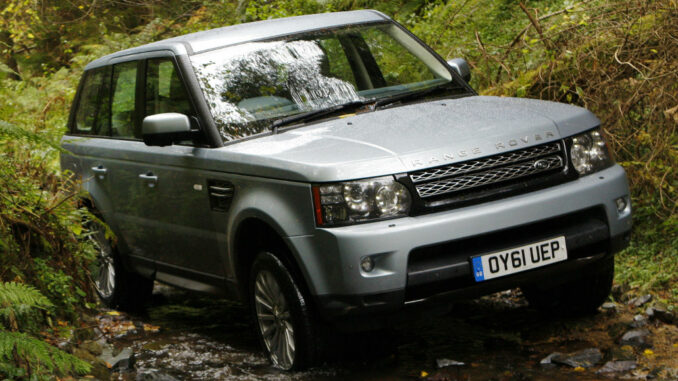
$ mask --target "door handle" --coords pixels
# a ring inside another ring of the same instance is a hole
[[[146,173],[139,174],[139,178],[147,183],[148,187],[152,188],[156,186],[158,179],[158,177],[151,172],[150,171]]]
[[[107,170],[103,165],[99,165],[99,166],[92,167],[91,169],[96,175],[100,180],[103,180],[104,179],[107,172]]]

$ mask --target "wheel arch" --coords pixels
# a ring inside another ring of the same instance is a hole
[[[255,216],[251,215],[242,219],[238,222],[232,241],[231,258],[241,300],[247,300],[250,272],[251,267],[258,253],[262,251],[269,251],[278,257],[290,271],[294,279],[299,282],[299,286],[306,294],[310,296],[307,280],[301,264],[293,248],[285,238],[282,228],[261,215]]]

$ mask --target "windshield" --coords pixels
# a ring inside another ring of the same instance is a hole
[[[275,120],[297,114],[309,112],[347,103],[384,99],[395,95],[437,87],[444,87],[447,92],[458,94],[467,91],[462,85],[454,83],[448,68],[424,47],[395,25],[388,23],[356,26],[299,34],[271,41],[240,44],[193,55],[191,60],[215,121],[224,140],[230,141],[265,131]],[[448,82],[455,86],[441,86]]]

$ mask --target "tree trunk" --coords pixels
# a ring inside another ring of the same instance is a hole
[[[9,31],[0,31],[0,49],[7,51],[2,55],[2,58],[5,63],[10,69],[9,78],[16,80],[22,80],[19,71],[18,63],[14,55],[14,42]]]

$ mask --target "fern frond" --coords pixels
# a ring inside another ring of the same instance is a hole
[[[60,152],[69,152],[58,144],[35,133],[31,132],[7,122],[0,119],[0,137],[5,136],[10,138],[21,139],[25,140],[29,142],[47,146],[56,150]]]
[[[14,332],[6,332],[0,331],[0,363],[11,364],[15,367],[21,366],[21,364],[13,364],[15,360],[15,354],[23,361],[28,363],[32,372],[38,375],[50,375],[55,374],[63,376],[73,374],[86,374],[91,370],[91,366],[84,361],[49,344],[24,333]]]
[[[0,316],[7,318],[11,316],[19,316],[27,313],[34,309],[47,309],[53,307],[53,305],[48,298],[43,295],[35,288],[29,285],[13,282],[2,282],[0,285]]]

